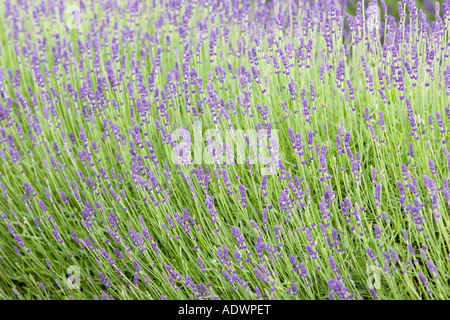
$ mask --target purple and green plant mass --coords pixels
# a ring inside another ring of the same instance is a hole
[[[0,4],[0,299],[176,299],[333,299],[450,299],[450,69],[450,0],[438,2],[406,0],[396,3],[380,1],[291,0],[195,0],[110,0],[44,1],[6,0]]]

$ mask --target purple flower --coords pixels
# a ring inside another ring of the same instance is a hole
[[[104,273],[99,272],[98,275],[103,284],[106,285],[107,288],[111,287],[110,286],[109,282],[107,280],[103,274]]]
[[[307,246],[306,244],[306,249],[308,253],[312,258],[312,259],[316,259],[317,258],[317,254],[312,248],[309,244]]]
[[[294,83],[293,82],[289,82],[288,85],[289,91],[291,96],[291,100],[293,101],[297,98],[295,96],[295,92]]]
[[[377,258],[369,247],[365,249],[367,250],[366,251],[369,256],[372,260],[373,261],[375,261]]]
[[[429,283],[425,275],[420,271],[418,271],[418,275],[420,280],[425,287],[429,285]]]
[[[394,259],[394,260],[398,262],[400,259],[398,255],[394,249],[393,248],[389,248],[389,250],[391,254]]]
[[[430,272],[434,275],[434,279],[438,279],[438,270],[436,266],[432,260],[427,260],[427,265]]]
[[[375,238],[378,239],[382,238],[381,237],[381,234],[382,232],[380,228],[376,223],[373,227],[374,229],[375,234],[376,234]]]
[[[236,240],[240,250],[243,249],[247,248],[247,244],[245,244],[245,240],[240,229],[236,227],[233,226],[231,229],[232,232],[234,237]]]
[[[39,200],[39,206],[40,206],[42,211],[45,212],[47,211],[47,207],[46,207],[44,202],[43,200]]]
[[[379,300],[380,298],[378,294],[377,293],[374,288],[370,287],[369,286],[369,290],[372,296],[375,300]]]
[[[279,227],[275,225],[274,228],[275,237],[278,241],[280,238]]]
[[[206,272],[204,264],[200,256],[198,256],[197,259],[197,261],[202,273],[205,273]]]
[[[330,292],[334,292],[339,298],[339,299],[346,300],[353,298],[354,294],[349,294],[349,289],[345,287],[344,283],[341,281],[335,279],[331,279],[329,280],[328,281],[328,286],[330,290]]]
[[[374,194],[375,200],[375,206],[379,206],[380,204],[379,200],[380,200],[381,185],[380,184],[376,184],[375,195]]]
[[[408,243],[408,249],[411,255],[415,255],[415,252],[413,247],[411,243]]]
[[[241,198],[240,201],[242,205],[243,208],[245,209],[247,206],[246,199],[247,201],[246,197],[246,193],[245,188],[241,183],[239,186]]]

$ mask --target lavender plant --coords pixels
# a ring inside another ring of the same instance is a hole
[[[5,1],[0,7],[0,298],[7,299],[450,299],[450,155],[448,148],[450,121],[450,0],[435,4],[433,20],[411,0],[398,2],[396,19],[384,1],[358,2],[354,14],[346,13],[347,3],[331,0],[287,1],[164,1]]]

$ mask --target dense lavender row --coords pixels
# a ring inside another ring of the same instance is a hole
[[[384,2],[358,3],[355,17],[344,13],[338,1],[175,1],[44,1],[3,1],[0,12],[0,298],[10,299],[450,299],[450,189],[449,184],[450,154],[447,148],[450,124],[450,0],[435,6],[435,20],[431,23],[413,1],[398,2],[400,18],[392,18]],[[194,151],[186,153],[190,144],[200,144],[200,160]],[[241,129],[248,133],[237,139]]]

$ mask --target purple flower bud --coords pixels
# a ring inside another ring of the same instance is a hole
[[[240,250],[243,249],[247,248],[247,244],[245,244],[245,240],[242,234],[242,233],[239,228],[233,226],[231,229],[232,232],[234,237],[236,240]]]

